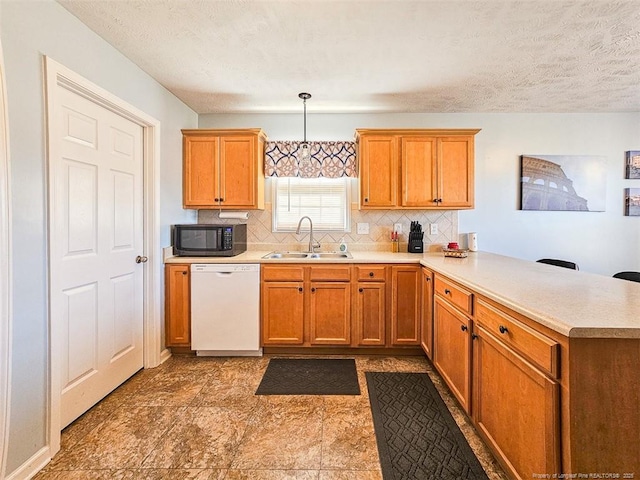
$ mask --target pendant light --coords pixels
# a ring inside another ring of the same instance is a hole
[[[300,146],[300,152],[299,159],[301,164],[309,164],[311,155],[310,146],[306,138],[306,100],[310,99],[312,94],[306,93],[299,93],[298,97],[303,100],[304,116],[304,139]]]

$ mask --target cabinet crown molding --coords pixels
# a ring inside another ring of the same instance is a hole
[[[384,135],[407,136],[417,135],[424,136],[458,136],[456,135],[465,136],[474,135],[481,131],[481,129],[356,129],[355,136],[356,140],[363,135]]]
[[[261,136],[266,139],[267,137],[265,132],[260,128],[248,128],[244,129],[182,129],[181,131],[183,135],[196,136],[232,136],[255,135]]]

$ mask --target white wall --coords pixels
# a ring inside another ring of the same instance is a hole
[[[623,217],[623,189],[631,187],[640,188],[639,180],[624,180],[624,151],[640,149],[640,113],[622,114],[354,114],[308,114],[307,137],[311,140],[352,140],[355,128],[482,128],[476,139],[475,210],[459,212],[459,229],[460,233],[477,231],[481,250],[534,260],[543,257],[554,257],[576,261],[582,270],[608,275],[623,270],[640,270],[640,217]],[[603,155],[608,159],[606,212],[536,212],[519,210],[519,158],[521,154]],[[303,138],[302,113],[290,114],[200,115],[199,128],[238,128],[261,127],[272,140],[295,140]]]
[[[50,0],[23,2],[1,2],[0,7],[0,33],[5,55],[11,153],[13,225],[13,345],[9,453],[6,472],[10,474],[46,444],[46,413],[47,353],[48,343],[46,221],[45,121],[42,58],[47,55],[150,115],[161,121],[161,183],[160,208],[162,245],[169,245],[169,224],[195,221],[195,213],[181,208],[181,128],[193,128],[198,125],[196,114],[58,4]]]

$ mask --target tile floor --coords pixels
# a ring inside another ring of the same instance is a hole
[[[505,476],[455,402],[442,385],[442,381],[424,357],[355,356],[361,390],[361,396],[254,396],[255,391],[270,358],[225,358],[174,356],[158,368],[141,371],[64,430],[61,450],[34,480],[137,479],[151,480],[164,479],[229,480],[247,479],[266,480],[296,479],[303,480],[382,480],[364,371],[428,372],[491,480],[506,480]]]

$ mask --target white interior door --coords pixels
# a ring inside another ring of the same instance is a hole
[[[143,366],[143,268],[135,259],[143,250],[143,127],[65,88],[58,84],[51,117],[50,172],[52,178],[51,239],[51,321],[57,340],[52,343],[60,370],[60,426],[65,427]]]

